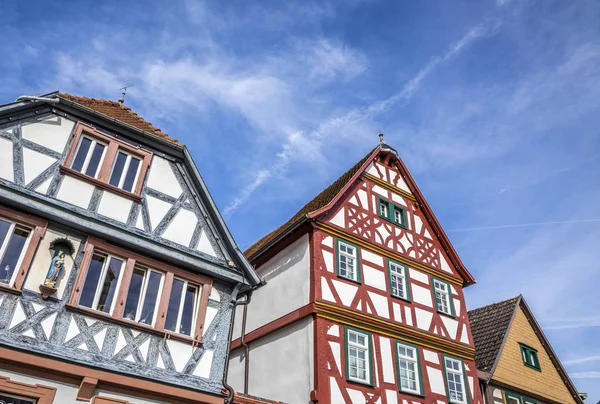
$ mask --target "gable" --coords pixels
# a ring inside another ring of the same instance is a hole
[[[13,200],[13,194],[26,198],[28,205],[39,203],[79,216],[79,224],[92,226],[92,222],[101,222],[116,230],[109,235],[118,239],[117,233],[127,232],[131,234],[130,240],[140,237],[149,241],[149,245],[171,248],[200,259],[209,264],[210,269],[214,263],[227,271],[249,267],[244,258],[227,243],[231,236],[220,230],[225,224],[216,223],[214,217],[220,217],[213,203],[206,203],[210,196],[194,182],[196,171],[185,158],[184,153],[170,155],[141,143],[145,139],[131,138],[97,127],[97,131],[128,145],[133,149],[144,150],[149,157],[147,171],[138,177],[140,189],[138,194],[129,196],[91,180],[79,172],[73,173],[68,162],[69,152],[76,153],[75,133],[83,118],[60,111],[62,102],[53,106],[53,111],[38,104],[36,110],[10,118],[5,111],[0,122],[0,178],[4,190],[0,196],[8,200]],[[175,257],[183,257],[176,254],[168,254]]]
[[[523,391],[532,393],[562,403],[576,403],[574,399],[551,359],[546,348],[542,345],[542,341],[530,323],[520,304],[516,311],[509,329],[494,372],[491,379]],[[521,353],[520,344],[524,344],[537,350],[541,371],[530,368],[524,365]]]

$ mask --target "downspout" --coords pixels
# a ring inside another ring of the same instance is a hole
[[[250,303],[252,295],[252,291],[250,291],[247,296],[247,300],[244,304],[244,309],[243,314],[241,334],[241,345],[244,346],[245,351],[245,355],[244,384],[244,394],[248,395],[249,375],[249,345],[245,341],[245,336],[246,324],[248,305]]]
[[[226,390],[228,390],[228,396],[224,403],[231,404],[233,401],[235,393],[234,389],[227,382],[228,371],[229,365],[229,355],[231,347],[231,340],[233,335],[233,331],[235,320],[236,309],[238,305],[242,305],[247,306],[250,302],[252,293],[254,289],[252,289],[244,296],[246,300],[240,300],[244,297],[237,298],[237,295],[242,284],[237,284],[232,294],[232,301],[233,303],[231,324],[229,334],[227,346],[227,360],[225,364],[224,374],[223,379],[223,385]],[[245,322],[242,328],[242,342],[245,331]],[[247,386],[247,378],[245,378],[245,385],[244,389],[246,392]],[[246,317],[245,315],[246,309],[244,312],[244,322]]]

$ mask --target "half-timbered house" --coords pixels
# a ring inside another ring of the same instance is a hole
[[[476,351],[476,365],[479,373],[481,389],[487,404],[583,404],[583,397],[579,394],[522,295],[508,300],[476,309],[468,312]]]
[[[481,399],[474,359],[474,350],[462,288],[474,284],[474,279],[464,266],[409,172],[395,150],[382,141],[378,146],[281,226],[257,242],[245,252],[266,285],[254,293],[250,304],[236,315],[228,380],[239,391],[292,403],[372,403],[385,404],[430,403],[481,404]]]
[[[167,402],[180,403],[222,403],[233,303],[237,295],[257,285],[260,280],[234,242],[186,147],[150,124],[121,103],[54,93],[39,97],[21,97],[15,102],[0,106],[0,402],[26,404],[67,404],[91,400],[94,404]]]

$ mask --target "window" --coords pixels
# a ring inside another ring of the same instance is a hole
[[[141,165],[141,160],[133,156],[122,151],[118,151],[110,176],[109,183],[110,184],[126,191],[131,192],[135,187]]]
[[[449,402],[454,403],[467,403],[468,401],[466,386],[465,384],[464,369],[462,361],[454,358],[449,357],[444,355],[444,363],[446,378]]]
[[[454,316],[454,308],[453,306],[450,285],[445,282],[435,278],[433,278],[433,284],[434,292],[436,307],[438,312],[452,316]]]
[[[136,266],[133,271],[128,291],[124,310],[123,314],[123,318],[149,325],[154,325],[164,277],[162,273],[160,272]]]
[[[537,401],[521,395],[511,392],[506,391],[505,394],[507,404],[537,404]]]
[[[406,227],[406,214],[405,209],[401,208],[386,200],[380,197],[378,199],[379,212],[379,216],[398,225],[402,227]]]
[[[338,240],[337,243],[337,270],[338,276],[356,282],[361,282],[359,266],[358,251],[358,247],[346,241]]]
[[[541,371],[540,365],[536,349],[530,347],[520,343],[521,356],[525,365],[536,370]]]
[[[346,362],[347,380],[371,385],[370,334],[348,327],[346,327]]]
[[[409,285],[407,274],[405,266],[398,263],[390,260],[388,263],[389,274],[390,278],[390,292],[392,296],[407,300],[410,300],[410,296]]]
[[[193,328],[193,324],[196,313],[197,300],[198,296],[198,287],[190,284],[186,281],[181,279],[175,278],[173,282],[167,313],[165,324],[165,329],[185,335],[191,335]]]
[[[38,384],[32,385],[10,380],[8,377],[0,376],[0,403],[13,404],[53,404],[56,392],[56,388],[46,386]]]
[[[168,332],[174,339],[200,341],[202,336],[209,295],[212,287],[212,279],[171,266],[89,236],[84,249],[84,255],[68,306],[84,310],[90,315],[104,318],[109,317],[114,321],[121,322],[127,326],[163,334]]]
[[[152,153],[105,134],[79,122],[75,129],[75,135],[72,148],[67,155],[64,166],[61,166],[61,172],[85,179],[92,182],[96,185],[133,199],[139,199],[143,181],[152,157]]]
[[[71,165],[71,168],[93,178],[97,178],[99,173],[101,164],[106,152],[106,146],[105,144],[86,136],[81,136],[76,153]]]
[[[20,267],[20,265],[30,240],[31,233],[31,229],[22,226],[14,222],[2,219],[0,219],[0,282],[12,286],[19,271],[15,270]]]
[[[107,254],[95,253],[92,257],[87,273],[80,299],[79,304],[83,306],[107,313],[112,313],[115,301],[116,293],[121,277],[124,260]]]
[[[419,356],[417,347],[403,342],[397,342],[396,346],[397,351],[399,390],[406,393],[421,395],[423,394],[423,390],[420,367]]]
[[[45,220],[11,209],[5,206],[0,205],[0,288],[9,291],[20,291],[25,280],[28,271],[36,250],[42,237],[44,236],[47,225]]]

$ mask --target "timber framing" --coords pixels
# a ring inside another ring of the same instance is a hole
[[[320,222],[315,222],[314,227],[332,236],[342,238],[359,246],[382,255],[386,257],[427,273],[441,279],[458,286],[464,286],[464,282],[460,279],[450,276],[446,273],[405,257],[368,241],[339,229],[326,223]]]
[[[390,190],[404,197],[413,201],[417,201],[417,199],[411,194],[397,187],[370,174],[366,172],[362,172],[362,176],[372,182],[382,187]]]

